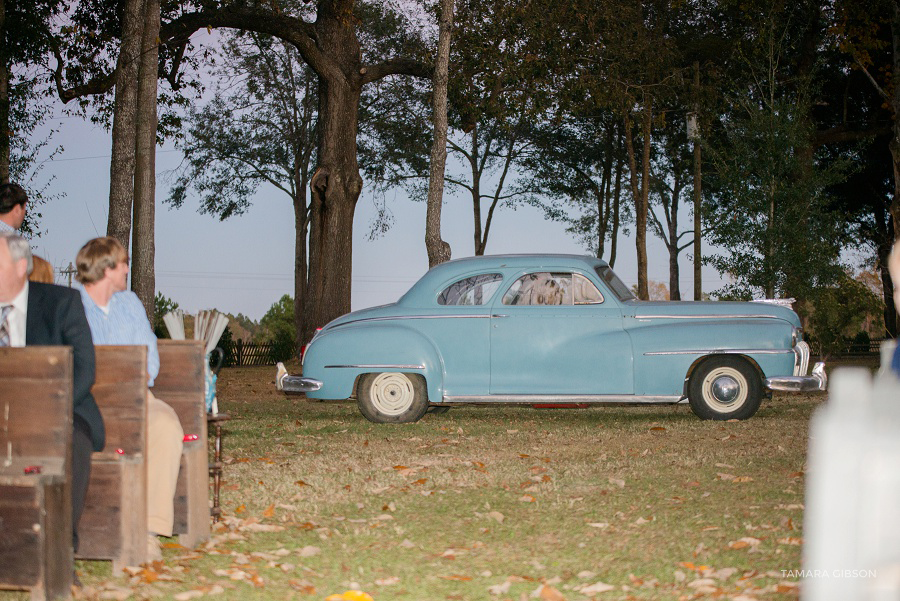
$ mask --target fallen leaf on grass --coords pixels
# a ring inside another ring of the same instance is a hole
[[[99,598],[103,600],[120,601],[124,601],[133,594],[133,590],[109,584],[105,585],[105,589],[100,592]]]
[[[316,594],[316,590],[314,586],[309,581],[303,580],[292,579],[287,582],[292,588],[299,591],[304,594],[308,595],[312,595]]]
[[[538,598],[544,601],[565,601],[565,597],[556,589],[550,586],[542,585],[539,590],[538,594]]]
[[[717,473],[717,479],[725,481],[731,481],[735,479],[735,476],[731,474],[725,473]]]
[[[246,505],[242,504],[237,507],[234,510],[237,515],[246,511]]]
[[[625,482],[624,480],[611,477],[608,478],[609,483],[619,487],[620,488],[624,488],[625,486]]]
[[[703,571],[709,569],[709,566],[700,564],[695,564],[692,562],[679,562],[678,565],[685,568],[696,571]]]
[[[667,428],[659,426],[655,426],[650,428],[650,431],[655,432],[665,432]]]
[[[711,594],[717,592],[716,581],[710,578],[701,578],[688,583],[687,586],[695,589],[698,593],[705,594]]]
[[[599,581],[593,584],[581,587],[577,587],[576,590],[581,593],[587,595],[593,595],[615,590],[615,586]]]
[[[591,527],[600,529],[604,529],[609,527],[609,523],[603,522],[599,522],[601,523],[588,523],[587,525]]]
[[[741,477],[736,477],[731,480],[735,483],[753,482],[753,478],[748,476],[739,476]]]
[[[728,547],[733,550],[738,550],[750,547],[751,549],[756,547],[760,545],[762,541],[759,539],[751,537],[744,537],[736,541],[732,541],[728,543]]]
[[[375,580],[375,584],[381,586],[388,586],[397,584],[401,581],[399,577],[393,576],[394,577],[383,578]]]
[[[505,515],[497,511],[491,511],[486,516],[502,524],[505,519]]]
[[[275,506],[276,505],[272,504],[270,506],[266,508],[263,512],[263,516],[266,517],[273,517],[275,514]]]
[[[786,538],[781,538],[776,541],[780,544],[787,545],[796,545],[798,546],[803,544],[803,539],[795,537],[784,537]]]
[[[488,587],[488,591],[493,595],[499,595],[504,594],[509,591],[511,584],[512,583],[508,580],[503,583],[497,585],[493,585]]]
[[[525,502],[532,503],[536,501],[535,497],[529,494],[526,494],[519,498],[520,501]]]
[[[309,486],[309,484],[302,480],[298,480],[294,482],[294,484],[301,487],[305,486]]]
[[[439,575],[438,578],[451,581],[470,581],[473,579],[468,576],[457,574],[453,574],[449,575]]]

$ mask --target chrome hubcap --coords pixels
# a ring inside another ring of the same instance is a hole
[[[717,378],[712,385],[712,392],[715,399],[722,404],[732,404],[736,399],[740,391],[740,385],[733,377],[727,375]]]
[[[702,398],[709,408],[720,413],[729,413],[738,409],[747,401],[749,385],[744,375],[736,369],[729,366],[718,366],[705,376],[702,385]]]
[[[382,414],[394,416],[405,412],[413,402],[415,394],[411,381],[405,375],[398,373],[383,373],[376,377],[371,384],[371,397],[374,407]]]

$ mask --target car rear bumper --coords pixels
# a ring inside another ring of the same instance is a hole
[[[303,393],[317,391],[322,387],[323,383],[317,379],[286,375],[281,379],[280,386],[280,390],[287,392]]]
[[[827,390],[827,376],[824,362],[818,362],[814,367],[811,375],[778,376],[765,379],[765,385],[767,389],[781,391],[804,392],[802,391]]]

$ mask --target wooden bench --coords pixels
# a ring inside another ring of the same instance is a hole
[[[147,561],[147,483],[146,451],[147,395],[146,348],[139,346],[102,346],[97,346],[97,374],[93,392],[104,418],[107,431],[107,445],[103,452],[94,454],[87,502],[80,526],[79,558],[112,560],[114,573],[129,565],[138,565]],[[174,533],[179,535],[179,543],[190,548],[209,537],[210,527],[208,457],[203,372],[204,353],[200,342],[160,340],[159,347],[161,368],[151,392],[176,410],[186,436],[193,440],[185,440],[174,503],[175,513]]]
[[[103,452],[93,453],[91,474],[84,511],[79,526],[79,558],[112,560],[115,574],[127,566],[135,566],[147,561],[147,482],[146,459],[147,385],[147,351],[145,346],[115,346],[97,345],[96,350],[96,377],[92,392],[103,416],[106,430],[106,446]]]
[[[29,589],[33,600],[70,598],[73,573],[71,510],[71,477],[73,366],[72,350],[68,347],[28,347],[24,348],[0,348],[0,589]]]
[[[174,532],[179,535],[179,543],[189,549],[210,537],[209,477],[209,464],[204,381],[204,364],[206,360],[203,343],[193,340],[160,340],[158,344],[161,367],[152,389],[155,396],[169,404],[177,412],[186,437],[182,454],[181,467],[175,497],[175,517]]]

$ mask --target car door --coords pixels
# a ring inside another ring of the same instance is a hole
[[[491,375],[490,394],[633,394],[633,362],[630,338],[623,328],[621,310],[611,295],[605,298],[599,286],[584,274],[570,271],[535,271],[522,273],[502,295],[497,295],[491,314]]]

